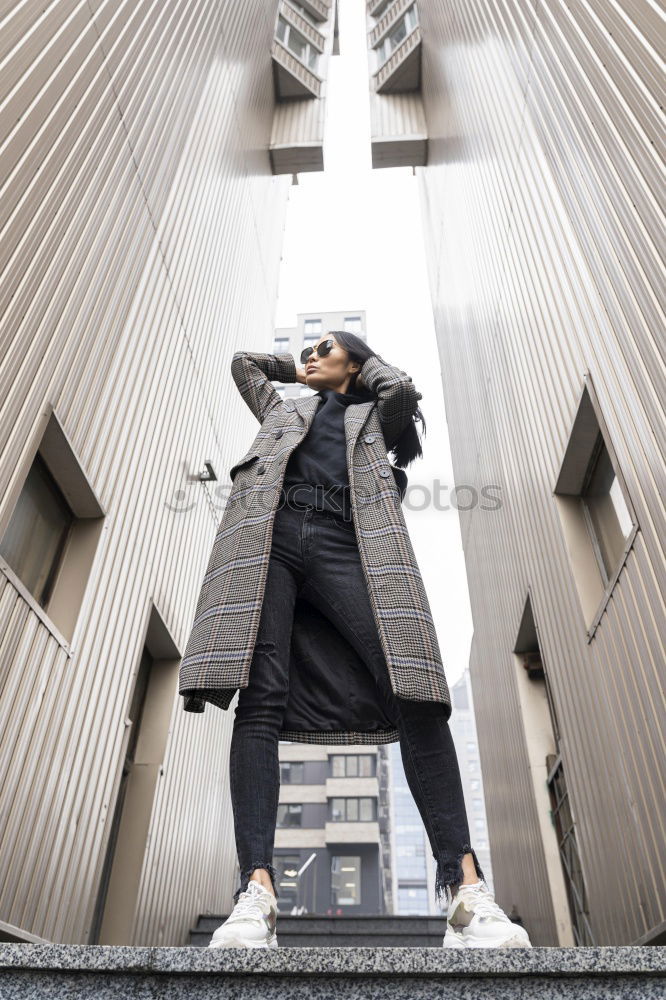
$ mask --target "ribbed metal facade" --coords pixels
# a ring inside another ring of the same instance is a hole
[[[418,170],[456,483],[477,487],[496,483],[502,507],[484,511],[478,502],[460,513],[474,624],[471,666],[497,900],[508,910],[515,904],[535,944],[557,944],[567,930],[556,926],[540,825],[517,684],[515,646],[526,601],[530,603],[561,729],[561,748],[589,905],[587,916],[596,945],[626,944],[664,932],[666,847],[664,777],[665,520],[663,498],[666,387],[664,377],[663,63],[664,20],[655,2],[631,0],[418,0],[423,36],[423,96],[428,127],[429,165]],[[553,492],[582,392],[590,379],[638,522],[637,532],[596,630],[589,641]]]
[[[0,535],[5,529],[39,442],[42,414],[52,408],[103,511],[104,523],[71,636],[64,636],[22,591],[3,560],[0,576],[0,920],[59,943],[88,941],[124,753],[127,711],[153,604],[173,645],[171,668],[185,645],[200,582],[223,506],[218,490],[254,425],[228,374],[233,350],[270,342],[289,177],[271,177],[269,154],[274,98],[270,53],[277,5],[263,0],[179,2],[29,1],[2,15],[1,47],[0,396]],[[227,783],[228,744],[233,713],[184,714],[174,678],[169,733],[152,810],[134,923],[126,944],[185,944],[190,924],[202,911],[224,912],[234,887],[235,846]],[[220,481],[196,480],[209,459]]]

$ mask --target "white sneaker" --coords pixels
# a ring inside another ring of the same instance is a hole
[[[532,948],[526,929],[510,919],[494,900],[494,896],[483,879],[478,884],[472,885],[460,884],[448,907],[447,926],[443,941],[443,947],[458,948]]]
[[[208,947],[213,948],[237,947],[258,948],[278,948],[277,935],[276,936],[277,904],[276,897],[257,881],[250,879],[246,891],[240,893],[238,901],[228,919],[215,930]]]

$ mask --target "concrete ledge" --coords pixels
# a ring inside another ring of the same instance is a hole
[[[158,997],[188,998],[265,997],[269,989],[276,1000],[335,996],[342,998],[431,998],[436,984],[438,998],[461,997],[474,979],[474,996],[497,1000],[522,997],[538,987],[541,998],[575,997],[579,1000],[616,996],[646,1000],[663,996],[666,983],[666,947],[535,948],[510,950],[486,949],[456,951],[440,948],[291,948],[268,950],[98,946],[18,944],[0,944],[0,996],[5,1000],[28,996],[93,998]]]

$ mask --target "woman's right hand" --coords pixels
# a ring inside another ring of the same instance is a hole
[[[307,384],[306,381],[306,372],[304,366],[296,366],[296,381],[303,384]]]

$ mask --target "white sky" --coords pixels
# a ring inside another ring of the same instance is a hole
[[[424,398],[420,403],[428,428],[422,439],[424,456],[406,468],[410,486],[403,510],[432,609],[449,687],[458,679],[468,663],[472,626],[457,510],[435,511],[430,503],[424,512],[408,509],[411,491],[413,508],[419,505],[421,494],[412,489],[417,482],[429,486],[437,477],[442,485],[444,503],[448,504],[453,483],[440,368],[427,275],[417,178],[410,168],[370,169],[369,68],[365,29],[365,3],[360,0],[340,0],[340,55],[331,57],[329,64],[323,173],[301,173],[290,189],[275,327],[294,326],[297,312],[366,310],[368,344],[389,362],[408,372]]]

